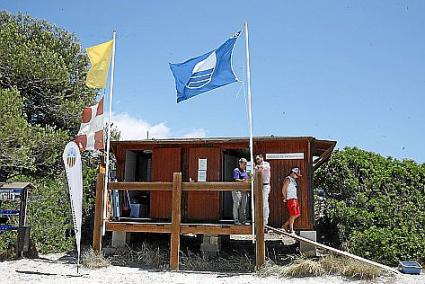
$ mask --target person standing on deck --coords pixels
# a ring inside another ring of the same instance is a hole
[[[257,164],[255,168],[256,172],[261,172],[262,177],[263,191],[263,211],[264,225],[268,225],[269,213],[270,213],[269,204],[269,195],[271,190],[270,183],[270,175],[271,168],[269,163],[265,161],[262,155],[263,154],[258,154],[255,159]]]
[[[292,168],[290,174],[285,179],[282,188],[283,202],[287,204],[288,209],[290,217],[283,225],[283,228],[291,233],[294,233],[294,229],[293,226],[295,221],[300,215],[300,207],[298,202],[297,193],[297,189],[298,185],[296,181],[298,178],[302,177],[300,169],[297,167]]]
[[[233,207],[233,217],[235,225],[246,224],[250,224],[246,222],[246,208],[248,197],[248,192],[236,191],[232,191]],[[239,166],[233,170],[233,177],[234,181],[239,182],[249,182],[249,177],[247,171],[246,172],[247,161],[244,157],[239,160]]]

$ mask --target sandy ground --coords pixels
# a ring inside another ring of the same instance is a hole
[[[51,255],[42,256],[38,259],[23,259],[15,261],[0,262],[0,283],[70,283],[74,284],[81,283],[117,283],[121,284],[128,283],[159,283],[163,284],[170,283],[230,283],[234,284],[249,283],[257,283],[272,284],[277,283],[300,284],[335,284],[339,283],[350,284],[368,283],[365,281],[352,281],[339,277],[335,277],[293,278],[259,277],[253,274],[240,274],[234,275],[213,273],[183,272],[159,272],[143,270],[136,268],[113,266],[106,268],[92,270],[81,268],[81,275],[76,274],[76,266],[63,259],[63,254],[53,254]],[[401,275],[396,277],[381,277],[373,283],[400,283],[425,284],[425,274],[418,276]]]

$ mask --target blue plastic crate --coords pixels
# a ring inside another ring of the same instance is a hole
[[[421,266],[418,262],[414,261],[400,261],[399,264],[399,268],[402,273],[409,274],[414,274],[419,275],[421,272],[422,267]]]

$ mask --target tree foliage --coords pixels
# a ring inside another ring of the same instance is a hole
[[[26,15],[11,15],[5,12],[0,12],[0,87],[7,89],[17,89],[24,98],[24,113],[27,120],[33,125],[47,125],[57,129],[75,130],[83,107],[94,102],[95,93],[84,85],[89,62],[87,56],[81,52],[81,47],[76,37],[72,34],[47,22],[32,18]]]
[[[61,130],[54,130],[51,126],[30,125],[22,114],[24,106],[24,101],[22,96],[15,90],[2,90],[0,87],[0,181],[4,181],[9,178],[15,175],[25,173],[36,176],[52,176],[58,169],[58,161],[65,142],[69,137],[68,132]]]
[[[34,169],[35,158],[31,157],[31,152],[33,145],[31,142],[31,128],[25,119],[22,115],[23,100],[15,90],[4,90],[0,89],[0,161],[0,167],[3,173],[9,173],[15,169]],[[0,181],[6,180],[7,176],[0,177]]]
[[[95,103],[96,91],[85,87],[86,74],[89,66],[86,54],[82,53],[78,39],[72,34],[45,21],[32,18],[27,15],[12,15],[6,12],[0,12],[0,181],[30,181],[36,186],[30,194],[28,208],[28,220],[31,227],[31,238],[37,250],[45,252],[68,250],[74,246],[71,212],[69,206],[69,199],[62,159],[62,153],[65,146],[77,132],[83,107]],[[91,228],[94,194],[94,188],[99,157],[84,152],[83,157],[84,198],[84,214],[83,227]],[[0,240],[0,252],[14,247],[16,234],[3,234]],[[86,238],[89,239],[90,230],[85,229]],[[4,201],[2,207],[7,205]]]
[[[4,163],[0,164],[0,180],[4,180],[17,172],[33,176],[53,176],[61,170],[60,160],[57,154],[61,152],[65,143],[70,140],[71,135],[75,135],[78,127],[81,113],[84,106],[94,103],[96,93],[85,86],[85,78],[88,68],[88,58],[81,50],[81,46],[74,35],[60,28],[43,21],[24,15],[14,15],[4,12],[0,12],[0,82],[1,96],[7,96],[0,101],[1,113],[8,113],[15,118],[6,125],[0,124],[0,143],[4,144],[2,150],[12,158],[22,157],[16,160],[7,160],[7,167]],[[8,117],[2,115],[1,119],[7,121]],[[22,160],[26,155],[27,161]],[[11,130],[17,131],[12,134]]]
[[[339,242],[345,245],[354,252],[363,256],[389,264],[395,265],[400,260],[417,259],[425,263],[425,164],[420,165],[410,160],[401,161],[390,157],[386,158],[382,156],[355,148],[348,148],[335,152],[329,162],[319,169],[315,177],[315,186],[324,190],[326,194],[323,205],[317,209],[321,212],[318,222],[327,224],[327,231],[337,231]]]

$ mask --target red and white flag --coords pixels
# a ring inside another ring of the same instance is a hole
[[[75,141],[79,147],[81,151],[90,150],[100,150],[104,149],[104,141],[103,137],[104,121],[103,109],[104,97],[96,104],[96,105],[84,108],[82,115],[82,121],[79,132],[75,138]]]

